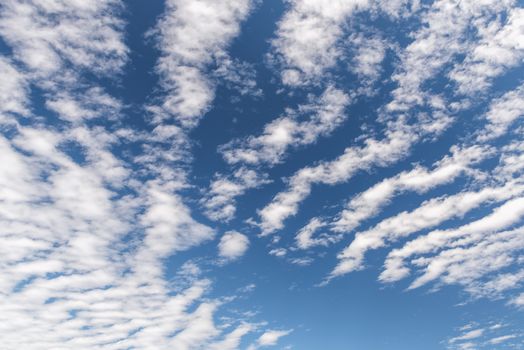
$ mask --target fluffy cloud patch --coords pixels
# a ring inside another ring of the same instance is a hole
[[[238,232],[231,231],[225,233],[221,238],[218,246],[219,252],[219,256],[227,260],[234,260],[239,258],[245,254],[249,246],[249,241],[248,237]]]

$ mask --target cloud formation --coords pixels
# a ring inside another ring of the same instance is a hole
[[[469,304],[480,298],[498,299],[501,312],[511,307],[518,313],[524,306],[524,123],[524,85],[520,76],[524,54],[523,6],[514,0],[453,1],[287,0],[281,14],[272,12],[277,7],[256,1],[166,0],[147,32],[135,33],[136,6],[122,1],[4,0],[0,5],[0,180],[0,334],[4,349],[251,349],[300,346],[314,317],[297,322],[297,312],[283,316],[274,310],[289,298],[324,304],[325,288],[311,289],[313,282],[329,288],[350,273],[376,274],[379,284],[406,283],[410,294],[427,287],[436,292],[452,284],[465,292]],[[505,324],[471,322],[442,344],[450,349],[515,348],[523,335]],[[127,89],[132,70],[154,71],[159,81],[136,88],[148,98],[138,103]],[[235,123],[258,108],[275,111],[264,124]],[[213,108],[222,119],[211,127],[201,121]],[[268,289],[283,299],[275,303],[264,295]],[[356,301],[343,297],[338,308]],[[252,46],[265,44],[262,55]],[[258,294],[259,281],[269,288]],[[136,45],[137,36],[146,46]]]
[[[157,69],[162,79],[162,85],[166,93],[165,99],[159,108],[153,107],[159,118],[175,118],[183,128],[190,128],[196,126],[203,115],[209,109],[214,97],[215,83],[208,73],[211,64],[228,55],[226,51],[232,40],[239,34],[241,23],[251,11],[253,5],[250,0],[216,2],[203,0],[196,1],[178,0],[168,0],[166,4],[166,11],[157,26],[158,45],[161,52],[161,56],[158,62]]]
[[[221,238],[218,246],[219,252],[219,256],[227,260],[234,260],[239,258],[246,253],[249,246],[249,241],[248,237],[238,232],[231,231],[225,233]]]

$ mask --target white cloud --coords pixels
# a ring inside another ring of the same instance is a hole
[[[384,59],[388,45],[385,40],[376,35],[367,36],[360,33],[354,33],[348,38],[351,44],[351,48],[355,51],[354,55],[349,65],[350,69],[358,76],[364,87],[364,93],[369,94],[373,93],[371,89],[373,85],[379,78],[382,71],[382,63]]]
[[[265,163],[272,165],[279,163],[284,159],[286,151],[291,147],[296,147],[314,143],[319,137],[329,135],[332,131],[346,120],[345,108],[350,104],[350,96],[330,85],[319,98],[310,97],[308,104],[300,105],[295,111],[287,110],[288,115],[276,119],[265,126],[262,135],[256,137],[252,136],[238,140],[233,140],[219,149],[227,162],[231,164],[242,163],[256,165]],[[310,115],[309,119],[304,117]]]
[[[168,346],[176,349],[187,350],[193,349],[196,347],[201,347],[208,343],[208,340],[219,334],[219,330],[215,326],[213,319],[214,312],[217,306],[209,303],[203,303],[198,307],[190,317],[188,322],[184,329],[183,329],[171,339]]]
[[[296,243],[298,248],[304,250],[309,249],[316,246],[326,246],[337,241],[341,238],[339,235],[323,233],[314,237],[313,236],[317,231],[327,226],[327,224],[318,218],[312,218],[307,224],[298,231],[295,237]]]
[[[270,256],[271,255],[273,255],[277,257],[284,257],[287,253],[287,249],[283,248],[275,248],[269,251]]]
[[[107,94],[100,88],[91,88],[81,94],[75,94],[75,97],[63,92],[56,95],[52,98],[46,101],[46,107],[51,110],[56,112],[62,119],[75,123],[77,123],[84,119],[90,119],[102,117],[108,119],[114,118],[117,113],[119,113],[122,107],[120,102]]]
[[[522,237],[523,230],[521,228],[511,231],[499,232],[485,239],[469,238],[463,239],[464,242],[457,242],[437,255],[427,259],[422,258],[412,260],[413,264],[420,268],[423,272],[421,276],[417,277],[410,286],[411,289],[419,287],[432,281],[439,280],[447,284],[457,284],[465,286],[474,291],[474,287],[469,286],[472,282],[481,281],[491,273],[498,271],[518,263],[515,255],[524,248],[524,243]],[[470,247],[467,241],[472,241]]]
[[[0,205],[0,220],[3,226],[0,288],[4,295],[0,303],[3,346],[7,349],[73,348],[78,349],[135,347],[146,348],[154,343],[162,347],[191,348],[205,344],[220,334],[213,321],[216,303],[199,301],[211,285],[206,280],[194,279],[189,287],[173,295],[164,277],[164,259],[178,250],[186,249],[212,236],[213,230],[192,220],[189,210],[167,184],[149,183],[143,198],[118,197],[106,184],[103,174],[112,172],[105,159],[108,152],[99,142],[83,142],[90,155],[82,166],[76,163],[58,147],[64,138],[81,134],[80,141],[97,135],[74,133],[62,135],[51,131],[26,127],[12,140],[1,138],[2,156],[10,167],[3,167],[0,178],[5,194]],[[137,229],[146,235],[122,245],[123,236]],[[142,207],[141,221],[136,220]]]
[[[401,63],[392,79],[397,82],[399,86],[392,93],[394,98],[387,106],[390,111],[405,111],[416,105],[422,105],[431,101],[434,95],[422,89],[423,83],[437,74],[443,69],[444,65],[453,60],[457,54],[465,53],[469,50],[467,32],[471,26],[475,27],[482,24],[482,20],[490,14],[494,15],[502,12],[510,7],[512,1],[473,1],[450,2],[446,0],[439,0],[432,3],[430,8],[421,19],[423,26],[417,31],[410,34],[415,38],[400,54]]]
[[[244,255],[247,250],[249,246],[249,240],[247,236],[235,231],[229,231],[222,236],[218,245],[219,252],[219,256],[224,259],[228,261],[235,260],[239,258]]]
[[[215,84],[209,74],[209,66],[219,58],[223,56],[231,42],[240,33],[240,25],[250,12],[252,5],[251,0],[242,0],[238,1],[230,0],[220,2],[205,0],[190,1],[184,0],[167,0],[166,9],[157,26],[158,38],[161,55],[157,66],[166,95],[160,110],[154,109],[159,119],[176,118],[183,127],[190,128],[196,126],[199,120],[208,109],[214,98]]]
[[[410,270],[406,265],[406,260],[415,255],[419,256],[432,253],[437,254],[431,257],[421,257],[410,262],[417,268],[423,269],[422,274],[411,284],[411,288],[417,288],[429,282],[439,278],[445,283],[461,283],[466,284],[479,278],[487,273],[501,269],[514,261],[512,253],[523,249],[522,227],[511,231],[501,231],[519,222],[524,216],[524,198],[516,198],[508,201],[496,209],[489,215],[455,229],[433,231],[406,243],[403,247],[396,249],[389,253],[385,263],[385,269],[380,276],[381,281],[390,282],[399,280],[407,276]]]
[[[287,9],[279,23],[272,44],[273,51],[270,56],[272,61],[281,69],[281,79],[284,84],[293,87],[316,84],[325,79],[329,74],[329,69],[335,67],[337,63],[346,59],[346,51],[352,45],[358,46],[357,53],[352,63],[353,68],[363,77],[372,81],[377,78],[379,70],[378,64],[382,61],[384,54],[383,44],[380,40],[370,39],[369,45],[358,36],[352,36],[348,43],[344,35],[353,31],[350,24],[358,21],[357,15],[365,11],[374,15],[379,11],[388,14],[392,19],[397,20],[402,16],[406,17],[419,8],[419,0],[374,1],[362,0],[289,0]]]
[[[396,119],[387,125],[384,138],[380,140],[369,138],[362,147],[348,147],[342,156],[332,162],[326,162],[314,167],[306,167],[298,171],[289,180],[289,186],[287,190],[277,194],[271,203],[259,211],[260,223],[263,233],[267,234],[282,228],[284,220],[297,212],[299,203],[309,195],[313,184],[322,183],[331,185],[349,180],[357,171],[392,164],[407,155],[413,145],[425,135],[437,135],[447,128],[453,120],[447,114],[445,103],[441,97],[420,91],[422,84],[440,72],[441,68],[455,55],[468,49],[462,43],[467,26],[476,18],[482,16],[484,10],[499,12],[507,8],[507,3],[490,4],[482,3],[460,4],[449,6],[443,1],[436,1],[422,20],[429,25],[413,34],[414,40],[402,53],[400,65],[394,77],[399,86],[393,93],[393,99],[387,106],[389,112],[404,111],[415,105],[426,103],[433,108],[432,116],[417,115],[415,121],[415,126],[409,126],[410,116],[395,116]],[[311,8],[312,13],[326,11],[337,8],[321,5],[308,4],[303,9]],[[280,25],[286,24],[286,16],[293,16],[294,7],[284,18]],[[339,9],[335,16],[345,17],[345,12]],[[328,50],[319,50],[313,46],[307,46],[323,54]],[[313,65],[323,68],[322,64],[310,63],[306,60],[307,65]],[[302,6],[299,2],[293,5]]]
[[[493,338],[489,340],[489,343],[493,345],[500,344],[507,341],[508,340],[516,338],[517,336],[513,334],[509,335],[506,335]]]
[[[260,174],[254,170],[243,167],[235,171],[230,177],[224,176],[220,174],[216,174],[214,179],[210,185],[209,189],[200,202],[204,206],[206,216],[213,220],[220,221],[229,221],[234,217],[236,210],[236,198],[244,194],[247,190],[259,187],[270,182],[265,174]]]
[[[512,299],[510,303],[519,307],[524,307],[524,293],[522,293]]]
[[[210,345],[209,349],[214,350],[234,350],[239,349],[240,343],[243,337],[254,329],[253,325],[247,324],[242,324],[228,334],[226,334],[223,340],[219,342]]]
[[[468,48],[466,32],[471,24],[485,15],[485,11],[499,13],[507,9],[510,4],[505,2],[467,3],[459,3],[450,5],[444,1],[436,1],[424,15],[422,22],[429,24],[413,34],[414,40],[402,53],[400,63],[393,78],[399,85],[393,92],[393,99],[387,106],[388,112],[400,112],[405,111],[416,105],[426,105],[432,108],[432,115],[426,116],[420,114],[416,116],[403,115],[385,116],[384,120],[392,120],[386,127],[385,136],[382,140],[373,138],[366,139],[364,147],[348,147],[342,156],[331,162],[325,162],[315,167],[306,167],[298,171],[289,180],[289,189],[277,194],[271,203],[259,211],[260,225],[264,234],[270,233],[282,228],[284,220],[288,217],[296,214],[300,202],[309,194],[314,183],[334,184],[347,181],[358,171],[391,164],[406,156],[413,145],[427,135],[437,135],[447,128],[453,120],[447,113],[446,102],[441,97],[422,90],[422,84],[441,72],[445,64],[458,54],[466,52]],[[309,59],[307,55],[302,55],[302,50],[292,48],[297,42],[293,36],[294,31],[289,28],[289,33],[282,30],[273,43],[276,48],[289,37],[289,43],[281,52],[285,62],[290,66],[303,64],[305,68],[298,69],[312,76],[320,74],[324,68],[333,64],[334,51],[321,50],[309,43],[310,37],[303,36],[313,56],[318,54],[322,59],[329,57],[323,64],[316,62],[316,58]],[[332,5],[317,3],[294,2],[280,24],[280,28],[286,28],[286,24],[309,20],[309,16],[315,20],[331,15],[341,20],[358,7],[354,3],[346,2],[344,9],[338,8],[339,3]],[[294,67],[283,72],[303,81],[307,82]],[[312,39],[331,48],[340,28],[335,24],[336,34],[331,41]],[[287,56],[300,58],[293,61]],[[284,50],[290,50],[289,56]]]
[[[508,330],[505,330],[506,326],[500,323],[495,324],[489,323],[485,325],[480,324],[477,320],[458,329],[460,335],[447,339],[447,349],[453,350],[472,349],[478,349],[491,348],[498,345],[498,347],[509,348],[518,347],[519,342],[522,335],[517,333],[508,333]],[[499,345],[504,343],[504,345]]]
[[[0,59],[0,68],[6,77],[0,85],[3,113],[20,114],[35,121],[34,125],[18,124],[14,116],[8,120],[10,137],[0,136],[0,158],[5,166],[0,169],[0,222],[2,226],[0,252],[0,335],[4,349],[116,349],[129,348],[146,349],[152,347],[185,349],[206,348],[222,340],[235,349],[235,339],[250,331],[238,325],[239,331],[226,335],[224,326],[216,322],[216,312],[225,300],[204,298],[212,285],[193,267],[183,265],[183,273],[191,275],[186,286],[173,287],[165,277],[165,260],[172,255],[212,239],[214,230],[196,221],[178,191],[187,186],[185,170],[172,164],[184,160],[186,136],[177,126],[159,125],[149,134],[122,128],[119,120],[122,104],[81,74],[85,71],[101,75],[119,74],[128,51],[121,39],[123,23],[117,16],[120,1],[25,1],[8,1],[3,3],[0,18],[0,33],[14,52],[14,60]],[[58,119],[49,120],[29,113],[30,86],[40,87],[46,107],[56,113]],[[145,149],[135,158],[114,150],[125,142],[136,142]]]
[[[269,330],[265,332],[264,332],[258,339],[255,344],[250,345],[247,350],[254,350],[261,347],[275,346],[278,343],[279,339],[291,333],[293,331],[291,330]]]
[[[206,214],[210,219],[227,221],[233,218],[236,211],[236,198],[244,194],[247,190],[259,187],[270,182],[265,174],[258,174],[258,171],[246,167],[264,164],[272,166],[283,161],[289,148],[312,144],[321,136],[327,136],[346,119],[345,110],[350,102],[350,97],[340,90],[329,86],[320,97],[318,101],[314,101],[314,97],[310,95],[308,104],[301,105],[295,110],[287,110],[288,115],[276,119],[265,126],[263,134],[259,136],[251,136],[244,139],[236,139],[220,147],[220,151],[227,162],[231,164],[243,164],[229,178],[221,175],[216,176],[216,178],[211,184],[208,192],[201,201],[206,209]],[[308,119],[304,118],[307,115],[311,115]]]
[[[417,13],[418,10],[420,10],[421,5],[419,0],[390,0],[388,1],[376,1],[373,5],[378,7],[382,11],[383,11],[393,19],[396,20],[408,18],[412,15]]]
[[[452,343],[459,341],[468,340],[474,339],[482,336],[484,332],[484,330],[482,329],[477,329],[466,332],[465,334],[464,334],[460,336],[453,338],[450,339],[449,342]]]
[[[147,349],[152,347],[182,349],[237,349],[246,335],[258,331],[261,335],[250,348],[273,346],[292,330],[266,330],[243,319],[220,318],[219,310],[237,296],[209,297],[212,284],[191,260],[176,266],[165,265],[171,256],[211,241],[216,231],[200,222],[183,191],[191,186],[187,164],[191,161],[189,131],[210,107],[218,79],[243,94],[259,95],[253,66],[229,57],[226,52],[252,8],[252,1],[169,0],[156,32],[162,57],[157,64],[164,93],[162,105],[149,107],[156,118],[150,132],[123,128],[120,119],[124,104],[94,81],[119,78],[128,56],[121,13],[123,2],[115,0],[89,1],[5,0],[0,7],[0,36],[13,53],[11,58],[0,57],[0,122],[7,131],[0,136],[0,171],[0,329],[3,347],[9,349]],[[358,172],[388,166],[405,157],[416,142],[439,134],[451,123],[444,98],[425,91],[425,84],[457,55],[464,54],[475,71],[467,72],[483,90],[494,78],[521,59],[522,48],[509,42],[521,38],[521,10],[510,11],[506,25],[498,22],[510,2],[485,1],[435,2],[422,17],[423,30],[412,33],[414,40],[401,55],[394,79],[398,85],[388,110],[396,113],[426,102],[432,113],[416,115],[378,112],[384,136],[364,135],[336,159],[306,166],[289,178],[289,187],[259,212],[264,235],[281,228],[316,184],[335,185],[347,181]],[[397,280],[412,270],[418,273],[411,289],[433,282],[461,285],[474,296],[498,297],[510,291],[509,302],[521,306],[523,229],[524,206],[522,200],[522,141],[514,141],[501,148],[501,163],[482,181],[472,184],[478,188],[424,201],[419,208],[390,217],[357,234],[352,244],[341,255],[341,266],[350,260],[353,269],[362,266],[365,253],[429,228],[434,229],[389,254],[382,280]],[[256,166],[273,166],[283,161],[291,148],[315,143],[346,121],[345,109],[353,96],[327,83],[324,92],[266,125],[259,135],[236,140],[222,149],[227,161],[237,167],[230,175],[217,174],[201,204],[211,219],[228,221],[234,216],[237,197],[270,181]],[[293,0],[279,25],[273,43],[274,57],[281,66],[284,83],[294,85],[317,83],[341,57],[340,43],[349,16],[368,7],[367,1],[327,1]],[[420,167],[387,180],[348,205],[353,210],[345,230],[376,214],[395,194],[411,191],[422,193],[465,174],[479,175],[470,169],[477,161],[491,155],[485,147],[456,148],[452,155],[428,169]],[[379,77],[387,44],[379,34],[371,37],[350,36],[356,53],[349,67],[370,85]],[[522,86],[493,100],[487,115],[486,135],[502,136],[521,115]],[[297,233],[293,248],[272,247],[271,254],[282,258],[296,250],[328,245],[343,236],[320,231],[331,226],[327,220],[314,218]],[[242,257],[250,245],[248,237],[230,230],[218,242],[218,255],[224,262]],[[442,230],[435,226],[452,218],[460,218],[481,204],[504,202],[491,215],[455,229]],[[401,0],[382,4],[394,18],[408,2]],[[470,330],[455,341],[465,348],[475,346],[469,340],[479,338]],[[482,40],[477,46],[465,33],[473,26]],[[285,259],[303,267],[313,260],[305,256]],[[501,335],[488,341],[496,345],[510,339],[511,335]],[[452,74],[462,90],[473,84]],[[29,104],[33,91],[43,100]],[[457,64],[452,72],[461,72],[465,66]],[[477,69],[488,67],[482,76]],[[164,119],[175,117],[174,125]],[[509,63],[501,68],[500,58]]]
[[[388,125],[384,139],[380,140],[369,138],[364,140],[364,145],[360,147],[356,146],[346,148],[343,154],[334,160],[322,162],[312,167],[305,167],[296,172],[288,181],[288,189],[277,194],[272,201],[258,212],[261,219],[260,226],[264,234],[269,234],[283,227],[285,219],[297,213],[299,204],[309,195],[314,184],[322,184],[333,185],[347,181],[359,171],[369,169],[375,166],[386,166],[393,163],[406,155],[415,141],[419,140],[424,129],[424,124],[418,125],[417,132],[405,124],[403,119],[399,118],[398,120]],[[427,123],[432,124],[432,120]]]
[[[118,194],[114,188],[140,179],[130,179],[132,172],[125,171],[124,162],[111,153],[112,136],[103,129],[91,129],[84,126],[75,126],[60,133],[52,129],[21,127],[12,139],[0,138],[1,158],[6,166],[0,172],[3,196],[0,205],[0,221],[2,225],[0,252],[0,289],[4,296],[0,302],[0,332],[5,349],[73,348],[78,349],[94,349],[148,348],[152,344],[165,348],[190,349],[218,341],[223,335],[221,328],[215,322],[215,313],[222,301],[201,299],[210,288],[210,282],[197,276],[191,277],[189,286],[173,292],[164,276],[164,260],[178,251],[187,249],[213,237],[214,230],[195,221],[177,191],[183,184],[161,181],[139,182],[138,188],[145,189],[138,197]],[[80,165],[60,145],[66,140],[74,140],[83,146],[86,158]]]
[[[264,334],[262,334],[258,340],[258,343],[262,346],[276,345],[276,344],[281,337],[288,335],[292,331],[290,330],[284,330],[286,331],[278,330],[274,330],[270,331],[266,331]]]
[[[356,11],[366,9],[369,5],[368,0],[319,0],[315,1],[307,0],[291,0],[289,4],[289,8],[278,25],[276,36],[272,42],[274,50],[274,58],[282,67],[281,77],[284,84],[292,86],[303,85],[320,78],[326,70],[336,64],[338,57],[342,54],[337,44],[343,33],[343,26],[347,18]]]
[[[506,133],[508,129],[515,120],[524,116],[524,85],[521,85],[514,90],[507,92],[502,96],[492,101],[488,111],[485,116],[488,123],[479,135],[479,140],[484,141],[498,137]]]
[[[464,62],[458,65],[450,72],[450,76],[458,85],[458,92],[469,95],[476,92],[484,90],[490,86],[493,79],[501,74],[505,71],[522,63],[524,56],[524,9],[520,8],[513,8],[507,12],[507,23],[502,24],[498,18],[488,23],[479,29],[480,40],[476,43],[464,60]]]
[[[313,264],[314,259],[310,257],[297,257],[295,258],[289,259],[289,262],[295,265],[302,266],[306,266],[311,265],[312,262]]]
[[[0,56],[0,76],[2,76],[0,84],[0,119],[4,119],[4,113],[15,113],[24,114],[28,113],[27,106],[27,82],[25,76],[12,66],[8,59]],[[4,120],[0,120],[0,122],[4,122]]]
[[[336,276],[351,272],[362,267],[365,254],[368,250],[375,249],[386,246],[388,242],[393,242],[428,228],[434,227],[452,218],[462,217],[468,212],[484,203],[505,201],[524,192],[524,185],[514,182],[510,182],[502,187],[486,187],[479,191],[463,192],[452,195],[435,198],[425,201],[421,206],[410,212],[405,211],[383,220],[370,229],[357,233],[353,241],[339,256],[340,262],[331,275]]]
[[[68,72],[62,71],[60,75],[55,75],[63,66],[69,63],[80,69],[88,70],[98,74],[110,74],[121,69],[127,58],[128,49],[123,41],[123,22],[118,16],[121,4],[118,0],[84,1],[76,1],[72,2],[35,0],[24,2],[13,0],[7,0],[2,3],[2,13],[0,17],[0,34],[13,49],[15,58],[23,63],[32,72],[42,78],[53,75],[53,80],[69,79]],[[53,81],[43,81],[45,85]]]
[[[503,147],[502,148],[502,154],[500,158],[500,164],[494,171],[496,177],[501,179],[502,181],[514,178],[519,178],[523,174],[524,166],[524,141],[512,141],[511,143]]]
[[[214,237],[214,230],[206,226],[195,221],[191,216],[189,209],[181,201],[180,197],[174,193],[169,184],[160,184],[153,182],[148,185],[146,198],[147,208],[141,218],[141,222],[146,229],[146,236],[143,242],[143,248],[138,252],[141,262],[141,268],[147,267],[147,262],[178,251],[190,248]]]
[[[389,115],[384,119],[392,121],[385,127],[384,139],[367,138],[362,147],[348,147],[340,157],[330,162],[324,162],[314,167],[305,167],[294,174],[289,180],[289,185],[287,190],[277,194],[271,203],[259,211],[261,219],[260,227],[266,234],[282,228],[284,220],[297,212],[299,203],[310,194],[312,184],[319,183],[332,185],[347,181],[358,171],[391,164],[406,156],[413,145],[427,135],[437,135],[447,128],[453,120],[447,114],[446,103],[441,97],[422,91],[423,83],[437,75],[445,64],[451,60],[456,54],[465,52],[468,48],[463,43],[469,24],[476,18],[482,17],[483,11],[488,10],[496,13],[504,10],[510,5],[504,2],[466,3],[449,4],[445,1],[436,1],[424,15],[422,22],[429,24],[413,34],[414,41],[402,51],[400,64],[393,78],[399,85],[392,93],[393,99],[387,105],[387,112],[402,112],[408,110],[414,106],[426,104],[432,108],[432,115],[426,116],[420,114],[416,116],[394,114],[394,119]]]
[[[472,172],[471,166],[487,158],[494,153],[488,147],[474,146],[461,148],[454,146],[451,150],[451,155],[445,157],[434,164],[434,168],[430,170],[419,165],[412,170],[403,172],[391,178],[385,179],[354,198],[350,201],[333,224],[333,230],[337,232],[349,232],[360,225],[361,222],[377,214],[381,208],[391,202],[394,196],[409,191],[415,191],[420,194],[424,193],[437,186],[451,182],[464,173]]]
[[[257,72],[254,65],[233,58],[224,54],[216,58],[217,62],[216,63],[218,67],[212,72],[212,76],[220,80],[230,89],[234,89],[242,96],[248,95],[256,98],[264,96],[262,90],[258,88],[256,79],[257,75]]]

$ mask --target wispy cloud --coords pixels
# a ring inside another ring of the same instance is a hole
[[[318,138],[329,135],[332,131],[346,120],[347,116],[345,109],[350,103],[350,97],[339,89],[329,86],[319,98],[311,96],[308,104],[301,105],[295,110],[289,110],[288,115],[276,119],[265,126],[262,134],[258,136],[252,136],[239,140],[234,140],[227,144],[222,146],[220,150],[226,161],[231,164],[241,163],[257,165],[266,163],[272,165],[282,162],[289,148],[308,145],[316,142]]]

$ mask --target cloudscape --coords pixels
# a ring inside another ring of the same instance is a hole
[[[514,0],[0,0],[0,350],[271,350],[524,350],[524,1]]]

